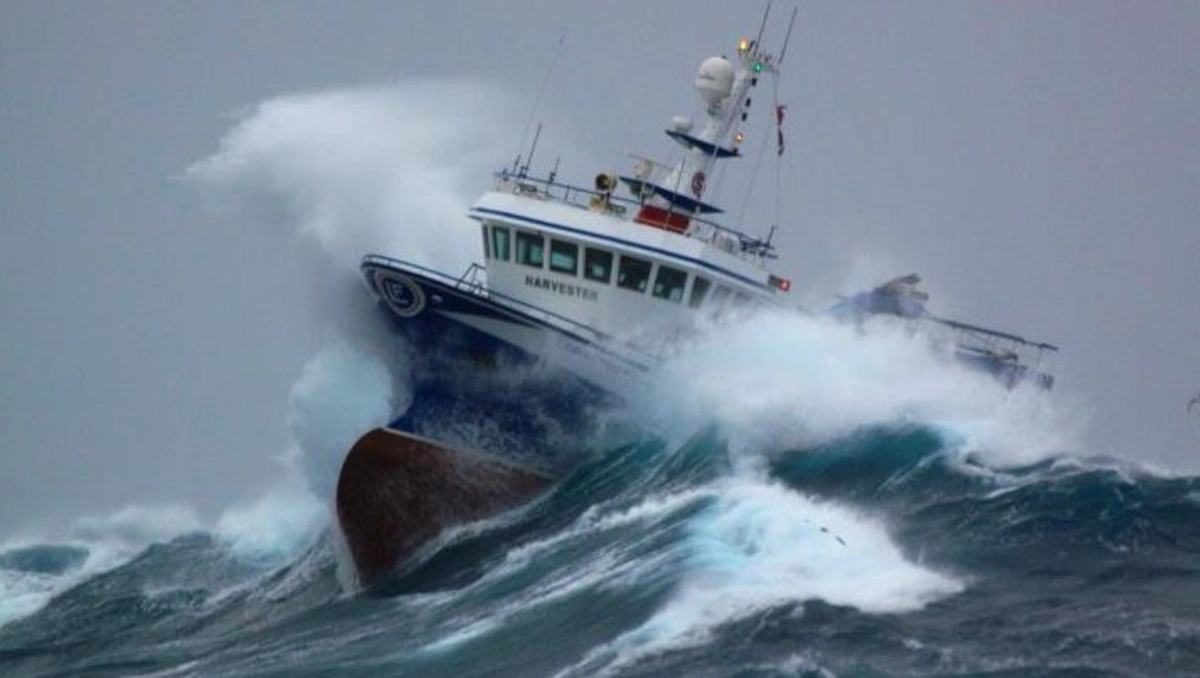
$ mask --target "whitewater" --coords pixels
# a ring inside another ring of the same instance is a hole
[[[274,98],[246,112],[213,154],[182,176],[219,215],[278,230],[283,241],[300,243],[312,279],[304,290],[329,327],[329,344],[304,367],[289,395],[291,446],[278,452],[279,478],[256,500],[206,522],[187,506],[132,505],[108,515],[83,516],[54,533],[23,533],[0,544],[0,674],[7,676],[366,675],[475,676],[971,676],[1195,676],[1200,657],[1200,478],[1163,473],[1126,460],[1095,458],[1079,445],[1083,406],[1027,387],[1011,391],[947,361],[902,332],[870,333],[797,314],[761,313],[713,328],[680,345],[627,406],[557,444],[579,463],[553,490],[530,505],[442,536],[401,573],[373,591],[356,590],[329,513],[340,458],[361,432],[388,421],[410,398],[407,369],[416,358],[386,332],[357,276],[358,257],[365,251],[399,252],[443,270],[463,270],[473,259],[477,230],[461,215],[482,176],[510,149],[469,112],[484,104],[510,122],[520,106],[486,83],[427,81]],[[486,446],[487,434],[465,419],[458,434]]]

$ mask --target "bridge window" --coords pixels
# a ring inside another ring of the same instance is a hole
[[[574,275],[577,273],[578,256],[578,246],[575,244],[551,239],[549,266],[552,271]]]
[[[676,302],[681,302],[687,279],[687,273],[681,270],[659,264],[652,292],[653,296]]]
[[[611,278],[613,259],[613,254],[608,251],[591,248],[585,248],[584,269],[584,274],[587,279],[596,281],[607,284],[610,282]]]
[[[509,257],[510,243],[510,234],[508,228],[497,226],[492,226],[492,257],[497,260],[502,261],[508,261]]]
[[[694,280],[688,304],[690,308],[698,308],[702,303],[712,284],[705,278],[698,276]]]
[[[532,267],[542,268],[544,263],[545,246],[544,240],[540,234],[517,231],[516,236],[516,259],[518,263]]]
[[[485,224],[481,229],[483,244],[484,259],[490,258],[489,240],[488,235],[488,230]]]
[[[640,292],[645,292],[651,272],[652,262],[627,255],[621,255],[618,272],[617,286],[622,288]]]

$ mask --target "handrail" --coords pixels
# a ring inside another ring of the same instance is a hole
[[[942,329],[945,334],[934,329],[933,337],[944,336],[959,350],[968,350],[991,354],[995,358],[1008,358],[1028,368],[1031,361],[1035,370],[1040,365],[1047,352],[1053,353],[1059,351],[1056,346],[1046,343],[1036,343],[1015,335],[929,315],[915,317],[911,319],[927,327]]]
[[[523,171],[513,172],[507,169],[503,169],[493,175],[501,181],[515,183],[519,189],[524,185],[532,185],[533,193],[537,195],[537,184],[544,187],[544,195],[584,209],[589,209],[592,196],[621,204],[622,215],[627,207],[640,207],[645,204],[643,200],[635,200],[575,185],[558,182],[551,178],[547,179],[532,176]],[[738,240],[738,250],[736,254],[764,259],[773,258],[770,251],[775,248],[768,242],[722,225],[697,215],[687,214],[689,222],[702,224]],[[580,193],[591,197],[585,200],[574,200],[571,193]],[[558,197],[549,191],[553,188],[563,189],[563,194]],[[697,234],[696,239],[713,244]]]
[[[476,279],[477,273],[486,271],[486,267],[476,262],[472,264],[462,276],[456,278],[436,270],[414,263],[377,254],[368,254],[363,257],[363,264],[370,263],[412,269],[458,290],[465,291],[484,298],[500,300],[517,311],[525,313],[546,322],[556,321],[577,329],[606,344],[625,347],[632,351],[637,350],[627,346],[620,340],[597,329],[556,313],[533,305],[515,298],[489,289]]]
[[[929,316],[930,319],[941,324],[971,335],[984,335],[1039,349],[1055,352],[1060,351],[1057,346],[1044,342],[1035,342],[1014,334],[981,327],[944,318]]]
[[[480,293],[485,293],[487,291],[483,282],[478,279],[481,274],[486,274],[486,270],[485,266],[476,262],[472,262],[465,272],[458,279],[457,288],[465,288],[473,292]]]

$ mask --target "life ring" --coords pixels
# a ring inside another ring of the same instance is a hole
[[[379,273],[376,278],[378,287],[386,303],[396,315],[405,318],[414,317],[422,312],[427,304],[424,292],[416,283],[406,276],[383,273]]]
[[[691,181],[691,188],[694,195],[699,198],[704,190],[706,177],[702,171],[698,171],[693,174]]]

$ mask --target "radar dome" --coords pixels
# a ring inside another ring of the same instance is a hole
[[[734,76],[734,70],[731,64],[723,57],[710,57],[700,65],[695,82],[695,87],[701,98],[710,105],[718,104],[730,95],[732,91]]]

